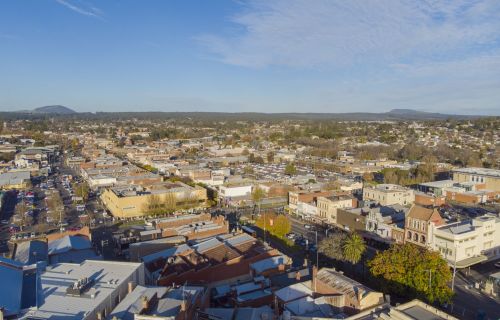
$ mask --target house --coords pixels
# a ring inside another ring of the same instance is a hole
[[[315,269],[313,269],[313,281],[312,285],[316,293],[331,298],[331,304],[336,307],[341,309],[345,314],[353,314],[384,303],[384,296],[382,292],[377,292],[358,282],[344,275],[343,273],[330,268],[323,268],[316,273]]]
[[[206,291],[204,287],[198,286],[164,287],[149,287],[138,285],[119,303],[107,317],[107,319],[134,320],[146,319],[149,320],[163,319],[168,320],[189,320],[194,318],[195,311],[204,305],[206,299],[205,295]]]
[[[433,227],[442,225],[445,223],[437,208],[428,208],[417,205],[413,205],[410,209],[405,220],[405,242],[412,243],[424,247],[428,246],[431,243]]]

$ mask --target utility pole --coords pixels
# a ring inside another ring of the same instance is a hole
[[[456,272],[457,256],[458,246],[459,245],[455,244],[455,256],[453,269],[452,286],[452,292],[454,292],[454,288]]]
[[[319,249],[318,238],[318,234],[317,230],[315,230],[316,244],[316,265],[319,271]]]

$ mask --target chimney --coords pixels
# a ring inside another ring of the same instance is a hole
[[[180,311],[182,312],[186,312],[187,310],[187,303],[185,299],[183,299],[181,303],[181,304],[180,308],[181,307]]]
[[[283,272],[285,269],[285,265],[283,264],[279,264],[278,269],[278,271]]]
[[[128,284],[128,294],[130,294],[135,288],[135,282],[133,281],[129,281]]]
[[[301,280],[301,275],[300,270],[296,272],[296,280],[299,281]]]
[[[0,320],[4,320],[4,308],[2,307],[0,307]]]
[[[142,313],[144,313],[148,311],[149,307],[149,302],[147,297],[145,296],[144,295],[141,302],[142,304]]]
[[[357,297],[358,303],[362,304],[361,303],[361,301],[363,297],[363,290],[361,288],[357,288]]]

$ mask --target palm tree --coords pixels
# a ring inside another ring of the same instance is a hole
[[[366,249],[366,245],[364,241],[361,236],[356,233],[351,233],[344,242],[343,246],[343,250],[344,256],[346,261],[348,261],[353,264],[357,263],[361,260],[362,256]]]

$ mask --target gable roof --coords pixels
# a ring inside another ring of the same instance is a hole
[[[413,205],[410,210],[408,214],[408,217],[426,221],[430,221],[434,214],[438,214],[440,218],[441,217],[438,211],[437,208],[428,208],[417,205]]]
[[[48,254],[51,255],[58,254],[66,252],[73,250],[81,250],[88,249],[92,248],[92,244],[88,238],[81,236],[65,236],[65,237],[49,242],[48,247]]]

